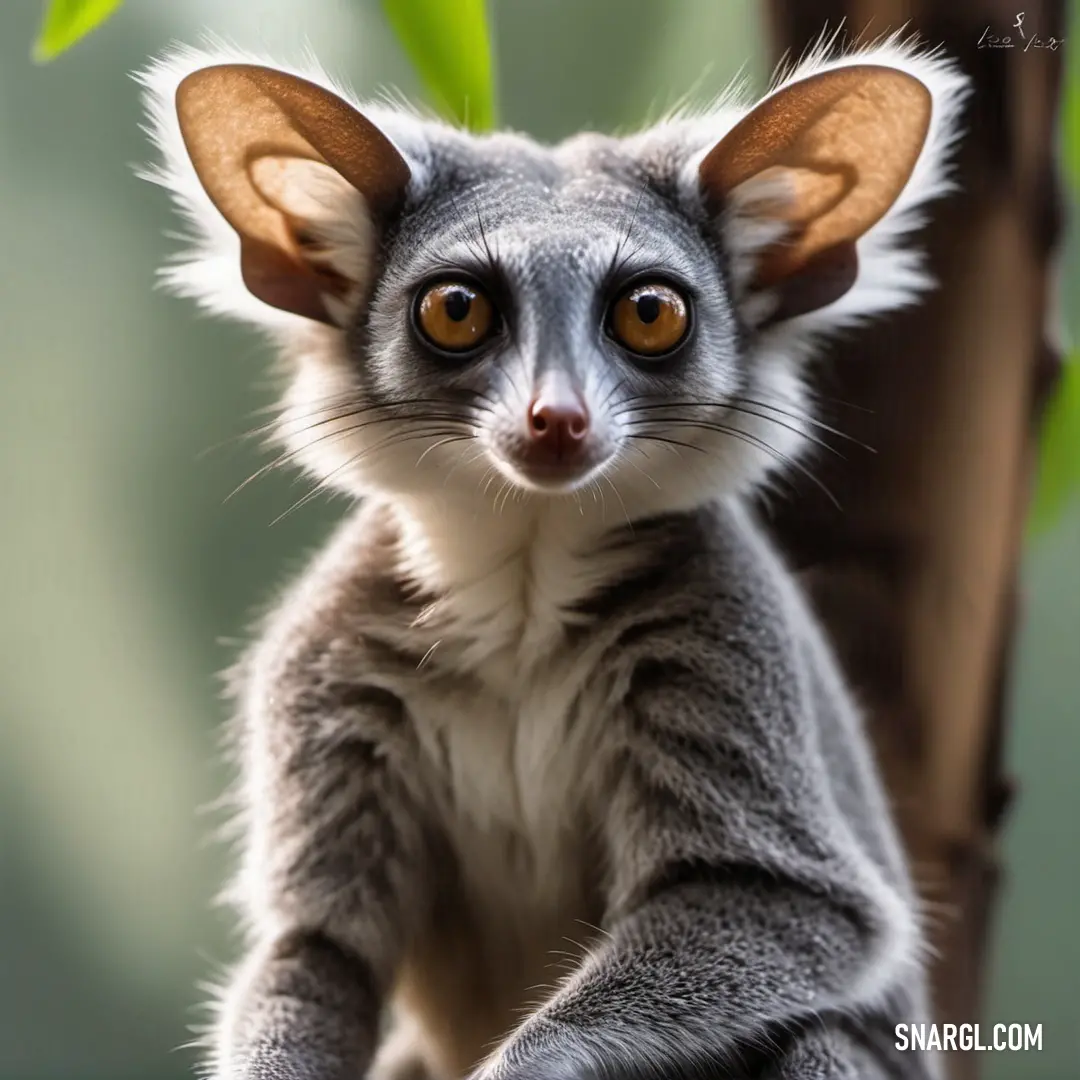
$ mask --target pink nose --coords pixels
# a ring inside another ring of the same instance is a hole
[[[528,412],[528,431],[530,438],[530,456],[546,464],[570,463],[582,455],[589,430],[589,415],[585,403],[577,392],[566,386],[540,392],[531,403]]]

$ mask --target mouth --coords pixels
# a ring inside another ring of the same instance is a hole
[[[570,494],[582,488],[592,480],[597,470],[594,466],[541,464],[534,464],[529,466],[515,465],[514,470],[517,481],[526,489],[549,494]]]
[[[520,422],[498,432],[489,447],[489,456],[500,472],[520,489],[552,495],[571,494],[590,484],[614,454],[614,449],[596,428],[583,392],[575,380],[564,371],[550,370],[542,376]]]
[[[539,457],[526,453],[498,454],[495,462],[500,472],[523,490],[551,495],[562,495],[571,494],[582,489],[592,482],[607,460],[591,455],[577,455],[572,458],[563,460]]]

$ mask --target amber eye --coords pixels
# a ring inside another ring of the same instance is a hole
[[[682,295],[670,286],[662,283],[644,283],[633,286],[616,301],[611,311],[610,334],[629,351],[644,356],[658,356],[671,351],[685,336],[689,323],[688,303]]]
[[[491,302],[477,287],[465,282],[450,281],[433,285],[421,294],[416,310],[418,327],[430,343],[439,349],[450,352],[467,352],[481,344],[496,327],[496,315]]]

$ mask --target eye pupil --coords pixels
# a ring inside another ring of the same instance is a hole
[[[446,294],[444,301],[444,307],[447,317],[455,322],[461,322],[468,317],[472,304],[472,297],[464,289],[454,289]]]
[[[651,324],[660,316],[662,304],[660,298],[654,293],[645,293],[637,298],[637,316],[643,324]]]
[[[622,293],[609,310],[606,327],[608,334],[625,349],[639,357],[659,359],[671,353],[686,336],[689,326],[689,307],[687,297],[674,287],[663,282],[654,281],[632,287]]]
[[[494,334],[499,327],[497,314],[491,302],[480,288],[463,281],[446,281],[433,284],[419,294],[414,312],[415,327],[430,346],[447,353],[468,353],[476,349]]]

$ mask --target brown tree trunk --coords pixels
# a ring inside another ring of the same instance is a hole
[[[1010,788],[1002,773],[1002,746],[1017,595],[1017,564],[1034,468],[1038,419],[1061,359],[1045,334],[1061,226],[1053,142],[1063,50],[1025,49],[1015,28],[1015,4],[978,0],[769,0],[770,32],[776,56],[796,56],[823,31],[845,19],[849,37],[873,38],[906,22],[931,46],[941,43],[975,81],[957,173],[963,192],[940,203],[923,239],[941,288],[920,308],[899,314],[828,356],[820,373],[830,422],[877,452],[844,448],[844,459],[819,460],[815,471],[841,502],[840,512],[810,488],[772,515],[780,541],[801,569],[863,702],[915,872],[928,907],[938,959],[934,969],[935,1019],[947,1023],[980,1020],[994,895],[998,876],[997,839]],[[1046,39],[1064,37],[1064,2],[1026,0],[1024,30]],[[954,1080],[974,1078],[979,1054],[950,1054]],[[979,47],[986,29],[1021,42],[1013,50]]]

